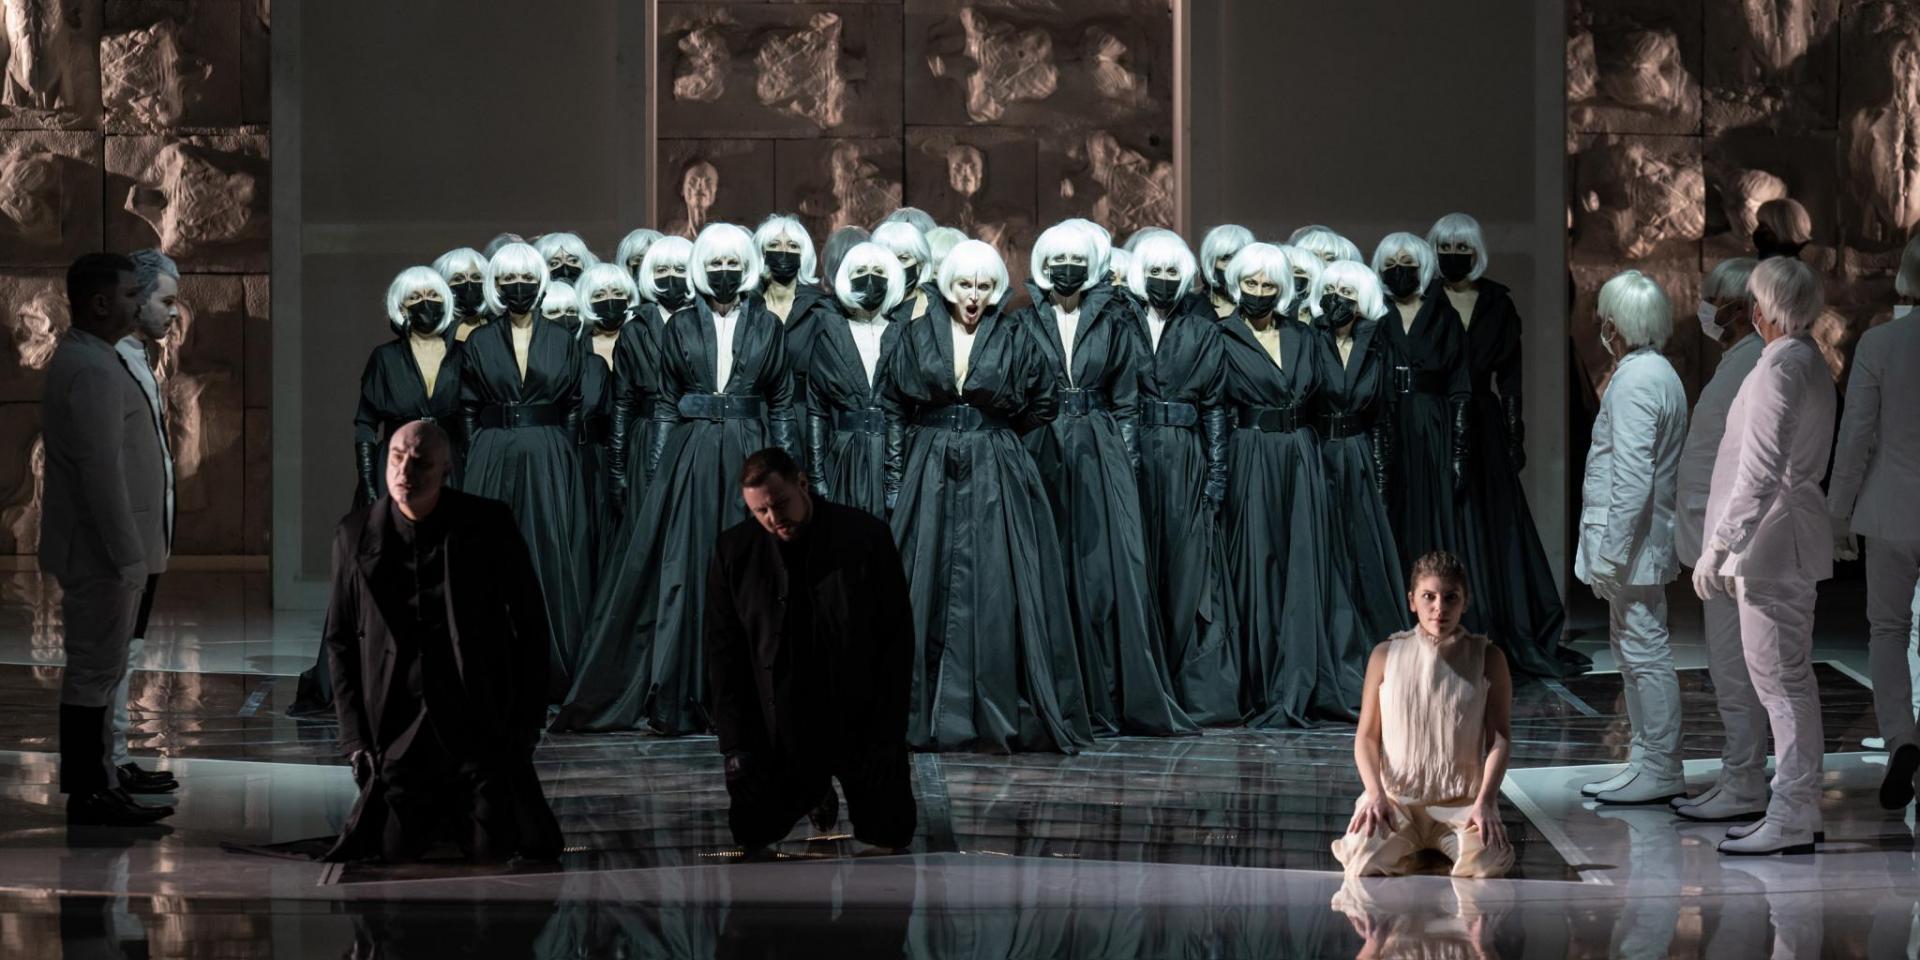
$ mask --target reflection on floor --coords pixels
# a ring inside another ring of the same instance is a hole
[[[1343,884],[1328,852],[1358,793],[1348,728],[1103,741],[1078,757],[950,754],[915,757],[921,829],[908,856],[865,856],[841,828],[821,837],[799,828],[769,858],[747,861],[727,841],[719,762],[710,738],[550,735],[535,756],[570,845],[557,871],[479,871],[457,864],[342,868],[221,852],[221,842],[273,843],[333,833],[353,800],[352,780],[336,756],[333,726],[285,719],[295,669],[312,658],[314,624],[266,613],[259,578],[185,574],[166,589],[135,689],[135,750],[180,776],[179,815],[144,837],[64,829],[54,789],[53,710],[59,680],[58,627],[32,577],[0,583],[0,956],[47,956],[63,940],[70,956],[342,956],[374,946],[392,956],[928,956],[1001,957],[1424,955],[1537,956],[1908,956],[1920,888],[1911,811],[1883,814],[1873,800],[1885,756],[1856,752],[1873,730],[1870,693],[1857,678],[1858,650],[1833,644],[1818,672],[1830,754],[1823,797],[1829,841],[1813,856],[1729,862],[1712,849],[1724,827],[1684,824],[1658,808],[1600,808],[1577,793],[1625,756],[1627,731],[1617,675],[1603,672],[1517,691],[1514,762],[1502,808],[1521,855],[1513,879],[1459,883],[1434,875]],[[1681,672],[1689,779],[1702,786],[1713,777],[1721,740],[1705,671]]]

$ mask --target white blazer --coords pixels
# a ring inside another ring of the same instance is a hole
[[[1575,561],[1575,576],[1583,582],[1593,583],[1592,568],[1596,558],[1609,561],[1619,582],[1630,585],[1659,585],[1672,580],[1679,569],[1674,544],[1678,473],[1687,429],[1687,403],[1684,388],[1672,366],[1656,349],[1643,346],[1620,360],[1603,396],[1593,429],[1583,485],[1580,534]]]
[[[1746,378],[1729,412],[1726,431],[1718,451],[1706,518],[1709,550],[1717,543],[1730,551],[1718,575],[1767,580],[1815,582],[1832,576],[1833,536],[1821,486],[1833,440],[1836,394],[1826,362],[1809,337],[1783,337],[1765,346],[1753,372]]]
[[[1859,339],[1847,392],[1827,502],[1833,516],[1852,518],[1851,532],[1871,538],[1920,542],[1920,313],[1870,329]]]
[[[1713,375],[1696,402],[1690,417],[1678,475],[1678,510],[1674,540],[1679,562],[1688,567],[1696,567],[1705,542],[1704,527],[1716,456],[1725,432],[1728,412],[1744,380],[1756,365],[1765,343],[1757,333],[1750,333],[1723,351]]]

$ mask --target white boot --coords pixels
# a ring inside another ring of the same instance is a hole
[[[1769,799],[1764,794],[1757,798],[1745,798],[1717,785],[1703,796],[1700,802],[1684,807],[1679,807],[1674,811],[1682,818],[1702,822],[1746,821],[1764,816]]]
[[[1626,765],[1613,776],[1583,785],[1580,792],[1585,797],[1594,797],[1601,793],[1618,789],[1631,781],[1641,768],[1646,754],[1646,742],[1640,717],[1642,713],[1638,693],[1626,674],[1622,673],[1622,698],[1627,708],[1630,730],[1630,748]]]
[[[1665,803],[1672,798],[1684,795],[1685,783],[1683,778],[1656,775],[1650,768],[1643,768],[1629,782],[1618,788],[1596,795],[1593,799],[1602,804],[1632,805],[1656,803]]]
[[[1639,770],[1641,751],[1637,743],[1631,749],[1629,762],[1614,775],[1605,779],[1585,784],[1579,789],[1582,796],[1591,798],[1600,793],[1611,791],[1623,786],[1630,782]]]
[[[1727,838],[1734,840],[1742,839],[1750,836],[1756,832],[1767,822],[1762,818],[1748,823],[1729,828],[1727,832]],[[1816,826],[1813,832],[1813,843],[1823,843],[1827,839],[1824,830]]]
[[[1670,805],[1676,812],[1684,810],[1690,807],[1709,802],[1718,796],[1724,789],[1723,784],[1717,782],[1700,794],[1689,797],[1685,796],[1675,798],[1670,801]]]
[[[1791,833],[1771,821],[1763,820],[1758,827],[1737,838],[1729,830],[1729,838],[1721,843],[1718,848],[1722,854],[1745,856],[1764,856],[1774,854],[1796,855],[1815,853],[1815,844],[1819,841],[1817,835],[1809,832]]]

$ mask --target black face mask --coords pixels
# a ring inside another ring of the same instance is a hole
[[[1322,301],[1322,315],[1315,324],[1331,330],[1337,330],[1354,322],[1357,318],[1357,308],[1354,301],[1335,295],[1328,294]]]
[[[1474,254],[1468,253],[1440,253],[1438,257],[1438,265],[1443,277],[1450,283],[1458,283],[1466,279],[1472,271]]]
[[[676,311],[687,304],[690,298],[690,290],[687,278],[682,276],[668,276],[658,280],[656,284],[659,290],[658,303],[669,313]]]
[[[764,263],[772,279],[781,284],[791,283],[799,273],[801,260],[799,253],[788,251],[771,251],[764,254]]]
[[[1278,303],[1278,293],[1257,295],[1242,292],[1239,304],[1241,312],[1244,316],[1251,318],[1264,316],[1270,314]]]
[[[1293,294],[1295,299],[1300,301],[1307,294],[1309,281],[1307,277],[1295,275],[1292,279]]]
[[[866,274],[851,279],[850,286],[855,301],[860,309],[870,311],[877,309],[884,301],[887,293],[886,278],[882,275]]]
[[[549,268],[550,279],[571,284],[579,278],[582,272],[581,267],[575,265],[563,264]]]
[[[1805,244],[1782,241],[1778,239],[1770,228],[1762,227],[1754,231],[1753,236],[1758,259],[1764,260],[1778,257],[1797,258]]]
[[[904,267],[905,280],[904,281],[904,286],[907,291],[912,291],[918,286],[920,277],[920,266],[917,264],[912,266]]]
[[[481,281],[469,281],[452,286],[456,304],[462,315],[471,316],[480,314],[484,299],[484,291]]]
[[[1211,275],[1214,289],[1224,295],[1227,291],[1224,269],[1215,267]]]
[[[431,334],[438,328],[445,317],[445,305],[437,301],[423,300],[406,307],[406,313],[409,326],[412,332],[420,334]]]
[[[622,297],[593,301],[592,306],[595,322],[601,329],[610,331],[618,329],[625,321],[630,302]]]
[[[1155,278],[1151,277],[1146,279],[1146,290],[1148,302],[1155,308],[1163,312],[1170,310],[1177,301],[1179,293],[1179,280],[1171,278]]]
[[[499,295],[508,312],[515,315],[523,315],[531,312],[539,298],[540,285],[533,282],[513,282],[498,285]]]
[[[1389,295],[1396,300],[1403,300],[1414,294],[1418,288],[1418,271],[1416,267],[1401,264],[1387,267],[1381,274],[1382,281]]]
[[[1088,276],[1088,269],[1086,265],[1065,263],[1051,265],[1047,268],[1049,280],[1056,295],[1064,297],[1071,296],[1080,291]]]
[[[711,270],[707,274],[710,291],[716,302],[725,303],[731,302],[739,293],[744,275],[743,271],[739,269]]]

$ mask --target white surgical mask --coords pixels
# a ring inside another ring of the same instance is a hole
[[[1899,320],[1903,319],[1915,310],[1915,306],[1911,304],[1896,304],[1893,309],[1893,320]]]
[[[1717,321],[1717,307],[1710,302],[1702,301],[1699,306],[1698,313],[1699,321],[1704,334],[1711,340],[1718,341],[1725,331],[1724,325]]]

